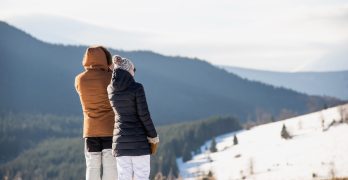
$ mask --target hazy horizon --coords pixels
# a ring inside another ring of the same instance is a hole
[[[215,65],[223,65],[254,69],[286,72],[307,71],[325,71],[348,70],[346,60],[348,56],[348,2],[341,0],[329,1],[295,1],[285,0],[281,1],[269,0],[261,1],[233,1],[221,0],[217,2],[203,1],[161,1],[157,0],[145,1],[104,1],[96,4],[91,1],[78,1],[70,2],[68,7],[64,1],[49,1],[36,0],[15,2],[7,0],[1,0],[0,19],[16,26],[44,41],[55,43],[88,45],[98,43],[117,49],[130,50],[147,50],[166,55],[176,55],[188,57],[196,57],[207,61]]]

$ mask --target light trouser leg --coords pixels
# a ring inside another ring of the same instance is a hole
[[[132,160],[134,175],[134,180],[149,180],[150,172],[150,155],[144,155],[142,156],[134,156],[133,155]]]
[[[100,180],[101,170],[101,152],[89,152],[85,151],[86,167],[86,180]]]
[[[116,159],[112,154],[112,149],[103,149],[102,152],[102,161],[103,171],[102,180],[117,180],[117,170]]]
[[[117,169],[118,176],[118,180],[132,180],[133,169],[132,164],[131,156],[119,156],[121,157],[116,157]]]

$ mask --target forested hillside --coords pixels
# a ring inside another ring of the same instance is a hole
[[[81,129],[82,123],[82,118],[78,117],[68,117],[48,115],[39,115],[21,114],[17,115],[11,114],[7,114],[0,117],[0,152],[1,156],[0,171],[0,178],[7,177],[12,180],[16,176],[25,179],[54,179],[69,180],[84,179],[85,165],[84,157],[83,153],[84,149]],[[210,137],[241,129],[241,127],[237,119],[228,117],[214,117],[206,119],[197,120],[193,122],[157,127],[161,141],[158,153],[152,157],[151,166],[152,167],[151,178],[160,173],[166,176],[170,174],[178,176],[178,168],[176,162],[176,157],[186,156],[197,150],[202,143],[210,138]]]

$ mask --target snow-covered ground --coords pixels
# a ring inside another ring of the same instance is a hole
[[[348,177],[348,123],[336,123],[329,128],[330,124],[334,121],[338,122],[341,118],[340,111],[343,108],[348,110],[348,103],[347,105],[331,108],[321,111],[269,124],[261,125],[248,130],[226,134],[216,138],[218,152],[214,153],[210,153],[206,148],[210,146],[211,141],[206,142],[202,147],[203,153],[193,156],[193,159],[187,162],[182,162],[181,157],[177,160],[181,176],[185,179],[195,179],[202,174],[207,174],[210,170],[218,180],[241,179],[270,180],[292,180],[325,179],[330,178],[333,174],[337,177]],[[293,138],[288,140],[282,139],[280,135],[283,124],[285,124],[289,133]],[[240,144],[233,146],[233,137],[235,133]]]

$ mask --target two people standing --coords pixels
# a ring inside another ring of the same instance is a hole
[[[79,74],[75,79],[75,87],[80,97],[83,112],[84,120],[83,136],[85,140],[86,179],[91,180],[96,180],[101,179],[105,180],[114,179],[124,180],[137,179],[149,179],[150,171],[150,154],[153,154],[156,150],[159,139],[148,109],[145,93],[142,84],[138,83],[134,80],[135,70],[135,66],[130,60],[117,56],[112,57],[108,50],[100,45],[88,48],[83,59],[83,64],[85,71]]]

